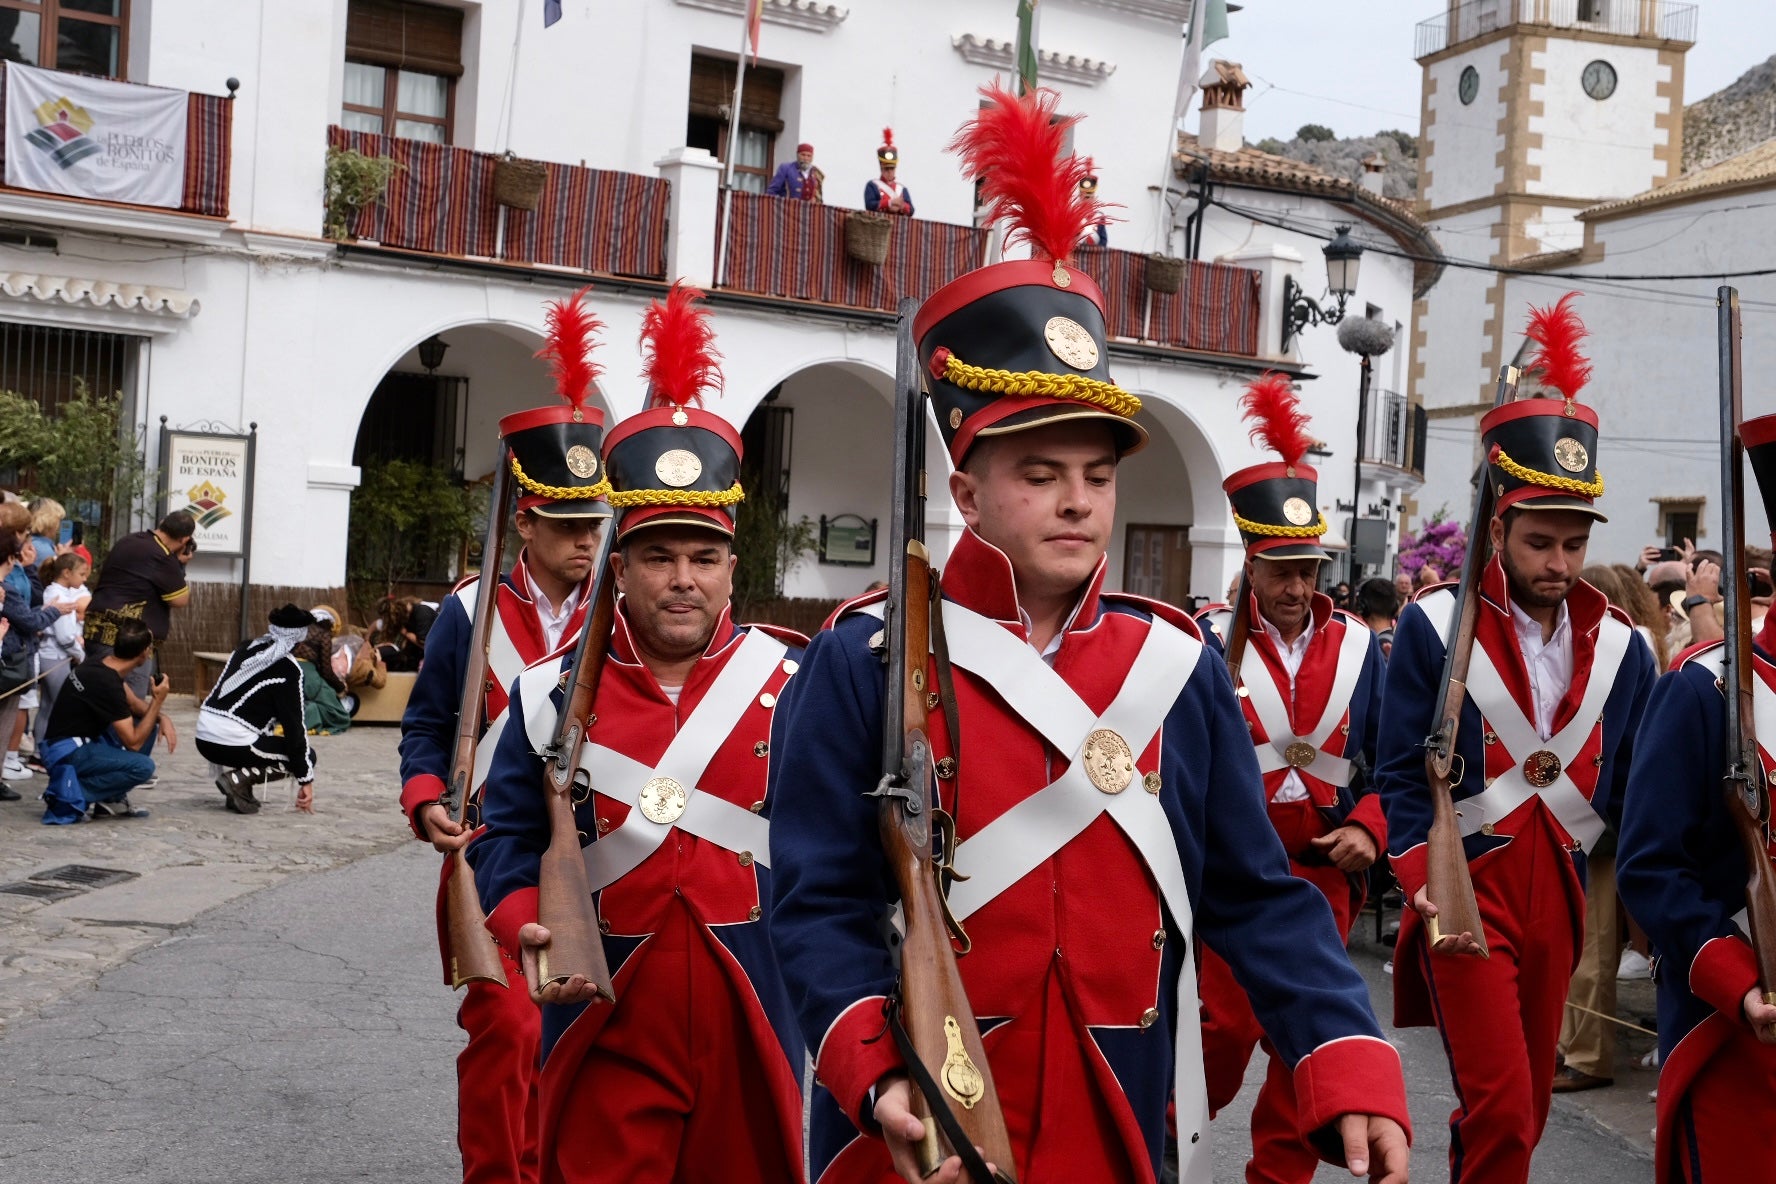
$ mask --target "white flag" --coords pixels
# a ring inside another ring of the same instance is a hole
[[[177,208],[182,204],[186,155],[188,95],[184,92],[74,75],[8,63],[5,78],[5,183],[12,187],[127,203]]]

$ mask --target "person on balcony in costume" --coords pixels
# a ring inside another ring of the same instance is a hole
[[[1407,903],[1394,955],[1395,1023],[1438,1026],[1448,1056],[1457,1104],[1449,1119],[1451,1184],[1524,1184],[1549,1113],[1565,999],[1581,949],[1586,855],[1618,817],[1637,730],[1657,671],[1651,652],[1626,616],[1580,576],[1604,483],[1597,467],[1598,416],[1576,398],[1591,373],[1577,346],[1586,333],[1567,295],[1550,308],[1532,310],[1527,334],[1541,347],[1527,368],[1551,394],[1494,407],[1480,422],[1494,512],[1487,524],[1493,555],[1467,594],[1478,598],[1471,654],[1455,752],[1460,782],[1451,788],[1484,934],[1453,932],[1435,925],[1438,903],[1427,900],[1428,844],[1434,801],[1427,777],[1425,738],[1435,732],[1446,651],[1456,635],[1455,596],[1447,586],[1425,589],[1400,615],[1384,695],[1376,774],[1389,826],[1390,861]]]
[[[795,160],[778,165],[767,187],[767,195],[814,202],[822,201],[824,173],[813,164],[815,148],[809,143],[798,144]]]
[[[1108,246],[1107,220],[1099,205],[1100,212],[1087,227],[1081,238],[1081,245],[1103,248]],[[1091,157],[1086,157],[1085,161],[1086,173],[1079,181],[1079,191],[1085,198],[1095,201],[1099,186],[1099,179]]]
[[[898,150],[893,141],[892,128],[884,128],[882,145],[877,150],[879,173],[878,179],[867,182],[864,191],[864,209],[868,211],[912,216],[914,212],[910,191],[897,181]]]
[[[1147,442],[1138,399],[1112,382],[1102,292],[1071,257],[1097,210],[1077,189],[1084,161],[1062,151],[1069,126],[1050,89],[1017,97],[996,84],[956,144],[994,219],[1035,253],[969,273],[929,296],[913,321],[917,358],[953,466],[948,488],[966,525],[944,564],[933,661],[924,672],[936,775],[931,798],[954,822],[956,842],[949,907],[973,940],[957,969],[984,1037],[1015,1163],[997,1165],[1020,1181],[1137,1184],[1160,1177],[1170,1102],[1175,1098],[1182,1179],[1202,1182],[1212,1171],[1193,947],[1199,935],[1233,965],[1298,1087],[1299,1129],[1323,1158],[1389,1184],[1406,1179],[1408,1118],[1399,1056],[1381,1035],[1364,982],[1350,965],[1324,895],[1288,872],[1287,856],[1265,811],[1260,769],[1228,675],[1187,614],[1161,602],[1105,590],[1107,548],[1114,537],[1118,464]],[[924,1122],[913,1111],[908,1065],[885,1030],[884,1003],[896,991],[897,961],[886,935],[895,903],[877,822],[885,687],[880,594],[845,604],[810,646],[773,734],[772,935],[815,1063],[809,1144],[814,1178],[833,1184],[918,1183]],[[963,1164],[952,1155],[929,1180],[956,1184]]]

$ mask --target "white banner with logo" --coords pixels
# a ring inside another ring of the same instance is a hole
[[[163,480],[166,511],[185,510],[193,515],[197,526],[195,537],[202,555],[228,557],[245,553],[246,525],[250,511],[251,451],[248,436],[167,430],[163,436]]]
[[[12,187],[127,203],[178,208],[182,201],[186,155],[188,98],[186,92],[136,85],[10,64],[5,68],[5,183]]]

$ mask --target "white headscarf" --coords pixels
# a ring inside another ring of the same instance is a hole
[[[308,637],[309,627],[283,627],[272,625],[267,634],[254,641],[235,672],[221,686],[218,693],[225,697],[258,677],[263,671],[291,653],[296,646]]]

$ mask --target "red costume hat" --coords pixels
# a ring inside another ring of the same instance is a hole
[[[733,507],[744,498],[739,478],[742,450],[740,434],[726,420],[700,406],[704,390],[721,385],[719,359],[706,309],[694,304],[704,293],[679,281],[663,301],[654,301],[644,315],[641,340],[645,356],[644,375],[650,383],[650,407],[618,424],[606,439],[605,462],[612,488],[609,501],[618,511],[618,543],[640,527],[672,524],[705,527],[731,537],[734,529]]]
[[[806,152],[810,154],[814,154],[814,146],[810,143],[804,142],[797,145],[797,153]]]
[[[1085,174],[1078,180],[1078,186],[1081,193],[1091,196],[1096,194],[1100,182],[1094,167],[1093,158],[1088,156],[1084,162]]]
[[[898,167],[898,151],[894,143],[892,128],[884,128],[882,145],[878,147],[877,153],[879,165],[883,168]]]
[[[1280,460],[1247,467],[1231,474],[1224,483],[1249,559],[1330,559],[1319,543],[1328,526],[1317,508],[1317,472],[1301,461],[1312,442],[1307,432],[1309,420],[1287,375],[1268,371],[1248,385],[1240,400],[1253,442],[1276,453]]]
[[[915,318],[914,331],[939,424],[953,462],[960,466],[976,438],[1027,429],[1055,420],[1094,419],[1112,423],[1123,456],[1145,445],[1148,433],[1133,420],[1141,401],[1110,381],[1103,296],[1090,276],[1068,267],[1068,259],[1087,228],[1104,219],[1101,203],[1079,187],[1087,166],[1078,155],[1061,156],[1065,134],[1078,117],[1057,117],[1057,92],[1039,88],[1020,98],[994,82],[981,90],[987,103],[949,146],[961,154],[966,178],[978,182],[991,219],[1006,223],[1006,245],[1029,241],[1034,258],[995,264],[966,274],[929,296]]]
[[[1493,409],[1481,421],[1482,440],[1496,497],[1495,514],[1510,509],[1574,510],[1607,521],[1593,503],[1604,491],[1604,482],[1595,465],[1599,420],[1594,410],[1575,399],[1593,372],[1589,362],[1577,349],[1588,331],[1569,304],[1579,293],[1567,293],[1552,307],[1531,309],[1527,333],[1540,347],[1527,369],[1540,372],[1540,383],[1559,392],[1563,398],[1535,398],[1515,401]]]
[[[589,356],[596,345],[594,334],[605,327],[582,302],[590,285],[566,300],[549,302],[546,341],[536,357],[549,359],[557,391],[563,402],[508,415],[499,420],[499,430],[519,492],[518,509],[556,518],[610,517],[612,507],[602,500],[610,488],[599,465],[603,411],[585,404],[601,369]]]

